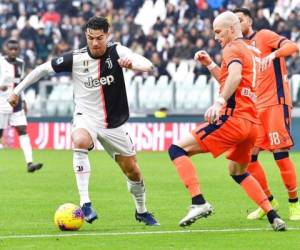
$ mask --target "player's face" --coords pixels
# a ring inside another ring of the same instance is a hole
[[[102,31],[104,30],[101,30],[87,29],[86,33],[87,44],[89,49],[91,53],[94,57],[98,57],[102,56],[105,53],[106,49],[108,35],[109,34]]]
[[[248,34],[249,32],[249,30],[252,24],[251,19],[247,16],[245,15],[241,12],[236,12],[238,13],[234,13],[238,16],[241,26],[241,28],[243,35],[243,36],[247,36],[251,34]]]
[[[230,27],[225,27],[222,25],[217,24],[215,25],[214,26],[215,40],[217,40],[220,44],[223,49],[231,40],[230,29]]]
[[[19,51],[19,46],[17,45],[7,45],[7,49],[6,50],[7,56],[11,59],[16,59],[17,55],[18,57]]]

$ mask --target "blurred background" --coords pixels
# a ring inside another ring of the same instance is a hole
[[[155,69],[153,74],[137,74],[132,71],[124,70],[126,81],[130,108],[132,116],[140,116],[151,115],[157,110],[167,111],[168,115],[202,115],[206,108],[212,104],[217,93],[218,86],[205,67],[202,67],[192,59],[197,50],[205,48],[218,64],[221,59],[220,48],[214,39],[212,29],[212,20],[221,11],[243,6],[252,10],[255,22],[254,29],[269,28],[297,43],[300,47],[300,0],[270,0],[266,1],[248,0],[130,0],[96,0],[92,1],[76,0],[0,0],[0,49],[8,37],[14,37],[20,41],[21,49],[20,57],[25,60],[27,73],[40,64],[62,53],[85,46],[86,42],[82,30],[83,24],[91,17],[95,15],[107,16],[111,24],[110,39],[129,47],[135,52],[145,56],[153,62]],[[69,74],[60,74],[44,78],[42,84],[36,84],[26,90],[26,98],[29,109],[29,116],[34,117],[54,116],[71,117],[73,108],[72,94],[72,81]],[[287,60],[290,82],[294,105],[300,108],[300,60],[299,55],[295,54]],[[297,108],[293,111],[296,116],[300,113]]]

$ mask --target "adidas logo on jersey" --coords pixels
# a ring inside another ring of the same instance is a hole
[[[86,82],[84,82],[85,87],[89,88],[93,88],[98,87],[101,85],[109,85],[114,82],[114,77],[113,75],[110,75],[106,76],[100,77],[100,79],[93,79],[92,77],[88,77],[88,81]]]

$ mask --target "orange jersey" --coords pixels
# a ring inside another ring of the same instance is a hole
[[[257,107],[258,109],[278,104],[285,104],[289,106],[292,106],[290,91],[287,79],[287,70],[284,56],[273,60],[273,65],[262,72],[258,72],[257,77],[257,88],[256,92],[257,96]],[[281,43],[288,39],[270,30],[264,29],[254,33],[249,37],[247,38],[249,43],[259,49],[261,53],[261,57],[263,58],[267,56],[275,50],[281,46]]]
[[[220,93],[224,86],[225,81],[228,75],[228,68],[231,63],[236,62],[240,63],[242,66],[242,78],[240,83],[233,95],[227,100],[227,105],[222,109],[222,114],[247,119],[253,122],[258,123],[255,104],[256,98],[255,92],[256,74],[255,72],[257,71],[256,66],[254,52],[252,52],[248,45],[242,39],[238,39],[231,42],[224,48],[223,53],[223,59],[221,64],[220,75]]]

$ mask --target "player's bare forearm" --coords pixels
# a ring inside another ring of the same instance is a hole
[[[218,65],[216,66],[212,69],[210,71],[211,75],[219,82],[220,82],[220,68]]]
[[[223,90],[222,91],[220,94],[220,96],[224,98],[226,102],[230,97],[231,97],[236,90],[239,85],[242,78],[241,71],[242,73],[242,65],[239,63],[235,63],[235,62],[231,64],[230,63],[228,70],[228,75],[225,81]]]
[[[290,56],[294,53],[295,53],[299,52],[299,48],[298,48],[297,44],[289,40],[287,40],[287,41],[283,43],[281,47],[275,51],[275,56],[278,57],[285,57]]]

